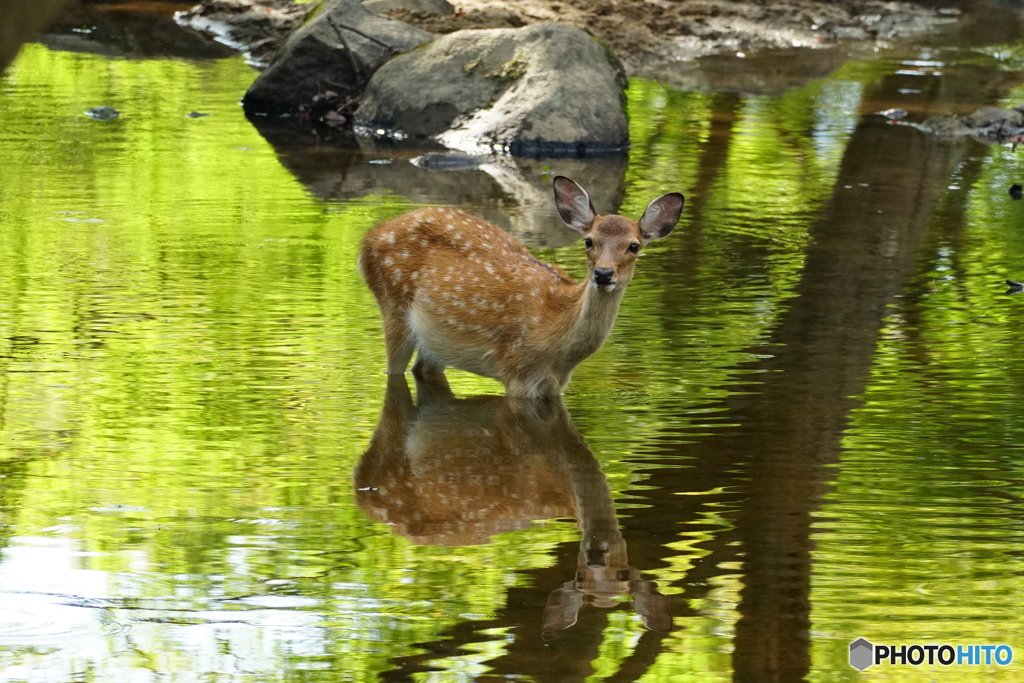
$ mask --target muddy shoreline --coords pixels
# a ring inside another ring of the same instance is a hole
[[[954,4],[941,8],[924,3],[874,0],[842,0],[833,3],[816,0],[786,0],[780,2],[713,0],[461,0],[454,3],[454,14],[441,15],[413,9],[391,9],[383,13],[439,36],[464,29],[517,28],[541,22],[558,22],[579,28],[611,46],[630,75],[664,79],[675,68],[712,55],[746,56],[780,50],[816,52],[839,45],[874,45],[935,31],[958,21],[962,11]],[[183,23],[201,31],[219,33],[234,31],[235,36],[222,41],[248,53],[255,67],[265,66],[284,37],[303,21],[311,5],[297,5],[288,0],[207,0],[180,15]]]
[[[842,43],[878,43],[934,31],[957,21],[962,14],[956,6],[940,7],[908,2],[885,2],[877,0],[842,0],[836,3],[813,0],[785,0],[781,2],[738,2],[727,0],[558,0],[550,3],[545,0],[465,0],[455,3],[456,15],[447,17],[406,10],[391,10],[388,14],[436,34],[471,28],[514,27],[544,21],[556,21],[580,28],[613,46],[630,75],[653,76],[673,66],[710,55],[735,54],[747,55],[767,50],[799,48],[826,48]]]

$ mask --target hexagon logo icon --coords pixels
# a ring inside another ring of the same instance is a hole
[[[873,644],[864,638],[859,638],[849,644],[849,661],[850,665],[860,671],[865,670],[873,664]]]

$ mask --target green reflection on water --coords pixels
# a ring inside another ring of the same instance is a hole
[[[862,407],[853,414],[835,487],[821,513],[815,586],[818,609],[814,628],[825,636],[814,654],[819,668],[843,671],[849,641],[862,636],[885,643],[1009,644],[1014,650],[1014,666],[959,667],[955,675],[962,680],[1018,680],[1017,660],[1024,647],[1018,627],[1024,584],[1016,567],[1022,538],[1021,520],[1024,477],[1021,456],[1024,428],[1020,310],[1024,299],[1004,295],[1004,278],[1014,278],[1024,267],[1020,227],[1023,208],[1005,190],[1020,178],[1021,162],[1007,147],[985,150],[973,144],[933,216],[930,235],[919,256],[911,284],[891,306],[880,337]],[[1024,92],[1018,88],[1003,106],[1019,102]],[[934,675],[953,673],[936,665]],[[813,680],[838,680],[822,675]]]

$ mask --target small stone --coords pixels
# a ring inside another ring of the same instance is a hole
[[[899,108],[892,108],[879,112],[879,114],[893,121],[899,121],[904,119],[908,113],[907,111]]]
[[[446,0],[363,0],[363,4],[375,12],[384,13],[395,10],[417,11],[436,15],[449,16],[454,13],[454,7]]]
[[[424,169],[445,171],[450,170],[468,170],[477,168],[488,161],[489,157],[481,155],[472,155],[459,152],[430,152],[414,158],[409,161],[414,165]]]
[[[1024,119],[1024,115],[1019,111],[997,107],[986,106],[979,108],[962,119],[967,125],[973,128],[1000,127],[1005,125],[1020,126]]]
[[[105,121],[114,119],[120,116],[120,112],[112,107],[106,106],[100,106],[87,110],[84,114],[96,120]]]

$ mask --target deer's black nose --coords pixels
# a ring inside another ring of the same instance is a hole
[[[601,268],[595,268],[594,273],[594,281],[599,285],[611,284],[614,273],[613,269]]]

